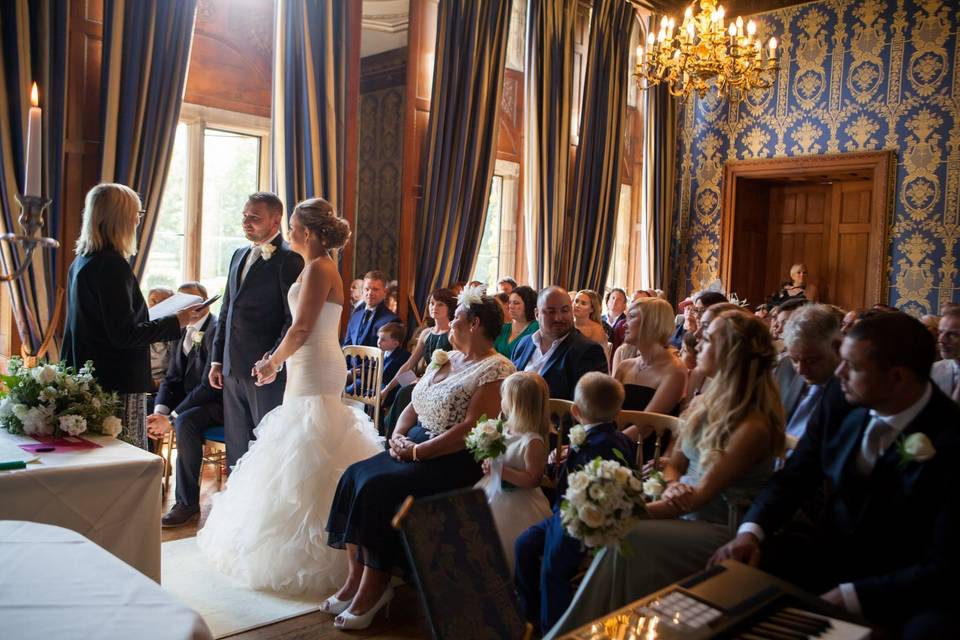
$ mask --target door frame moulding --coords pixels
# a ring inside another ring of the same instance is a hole
[[[867,280],[867,298],[884,302],[888,298],[890,259],[890,230],[894,211],[893,200],[897,162],[895,149],[877,151],[728,161],[724,166],[720,228],[719,275],[724,291],[731,291],[736,221],[736,210],[738,179],[786,180],[798,178],[835,178],[847,173],[869,171],[871,176],[871,229],[881,240],[878,247],[870,247],[867,269],[873,276]]]

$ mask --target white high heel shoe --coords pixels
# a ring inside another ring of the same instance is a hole
[[[389,610],[394,594],[393,587],[388,585],[386,589],[376,604],[363,614],[352,614],[349,610],[345,610],[336,617],[334,621],[334,626],[339,629],[356,630],[366,629],[372,624],[373,620],[380,609],[384,609],[385,618],[389,618]]]
[[[352,598],[345,600],[339,600],[336,595],[332,595],[319,605],[319,611],[336,616],[348,609],[352,602]]]

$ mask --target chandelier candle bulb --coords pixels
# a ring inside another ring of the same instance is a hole
[[[748,35],[752,37],[756,32],[756,25],[754,21],[750,20],[747,24],[747,31]]]

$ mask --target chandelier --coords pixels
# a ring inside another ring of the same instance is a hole
[[[637,47],[637,60],[634,75],[641,89],[647,89],[664,81],[671,95],[685,99],[692,92],[696,92],[701,99],[711,87],[716,87],[719,97],[728,96],[731,102],[738,103],[751,90],[771,88],[780,66],[777,61],[777,40],[772,36],[765,47],[757,33],[756,24],[751,20],[745,23],[740,16],[727,27],[724,22],[725,12],[722,5],[718,6],[716,0],[700,0],[700,11],[694,16],[692,5],[686,9],[683,22],[678,26],[673,18],[662,17],[658,33],[648,33],[645,50],[642,44]]]

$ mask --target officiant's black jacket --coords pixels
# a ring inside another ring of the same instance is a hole
[[[188,354],[184,354],[182,344],[187,329],[182,330],[180,340],[173,343],[170,361],[167,371],[161,382],[156,398],[155,404],[165,406],[180,413],[178,406],[189,395],[199,388],[208,384],[208,365],[216,333],[217,319],[209,313],[199,330],[204,333],[200,343],[192,347]],[[203,402],[221,403],[221,391],[209,387],[209,390],[197,392],[205,397]]]
[[[873,622],[902,623],[902,617],[948,603],[956,594],[960,568],[960,408],[933,385],[931,400],[902,432],[904,437],[917,432],[927,434],[937,451],[933,458],[925,462],[903,462],[897,446],[890,446],[868,477],[861,476],[856,467],[857,454],[870,417],[868,409],[856,407],[840,420],[814,420],[782,470],[774,474],[743,519],[761,525],[766,535],[773,535],[790,521],[798,505],[823,487],[827,495],[823,511],[815,525],[814,538],[838,565],[830,567],[845,582],[853,582],[865,617]]]
[[[568,336],[558,347],[541,369],[540,374],[548,384],[551,398],[572,400],[576,385],[581,377],[586,373],[593,371],[608,373],[608,365],[606,356],[600,344],[587,338],[574,327]],[[538,348],[533,342],[531,334],[520,339],[514,347],[510,358],[518,371],[523,371]]]
[[[150,321],[146,304],[139,289],[139,284],[127,260],[111,247],[88,255],[77,256],[68,270],[67,312],[61,358],[67,364],[78,368],[91,359],[95,367],[95,377],[105,390],[123,393],[145,393],[153,390],[149,345],[154,342],[174,340],[181,334],[176,315]]]

